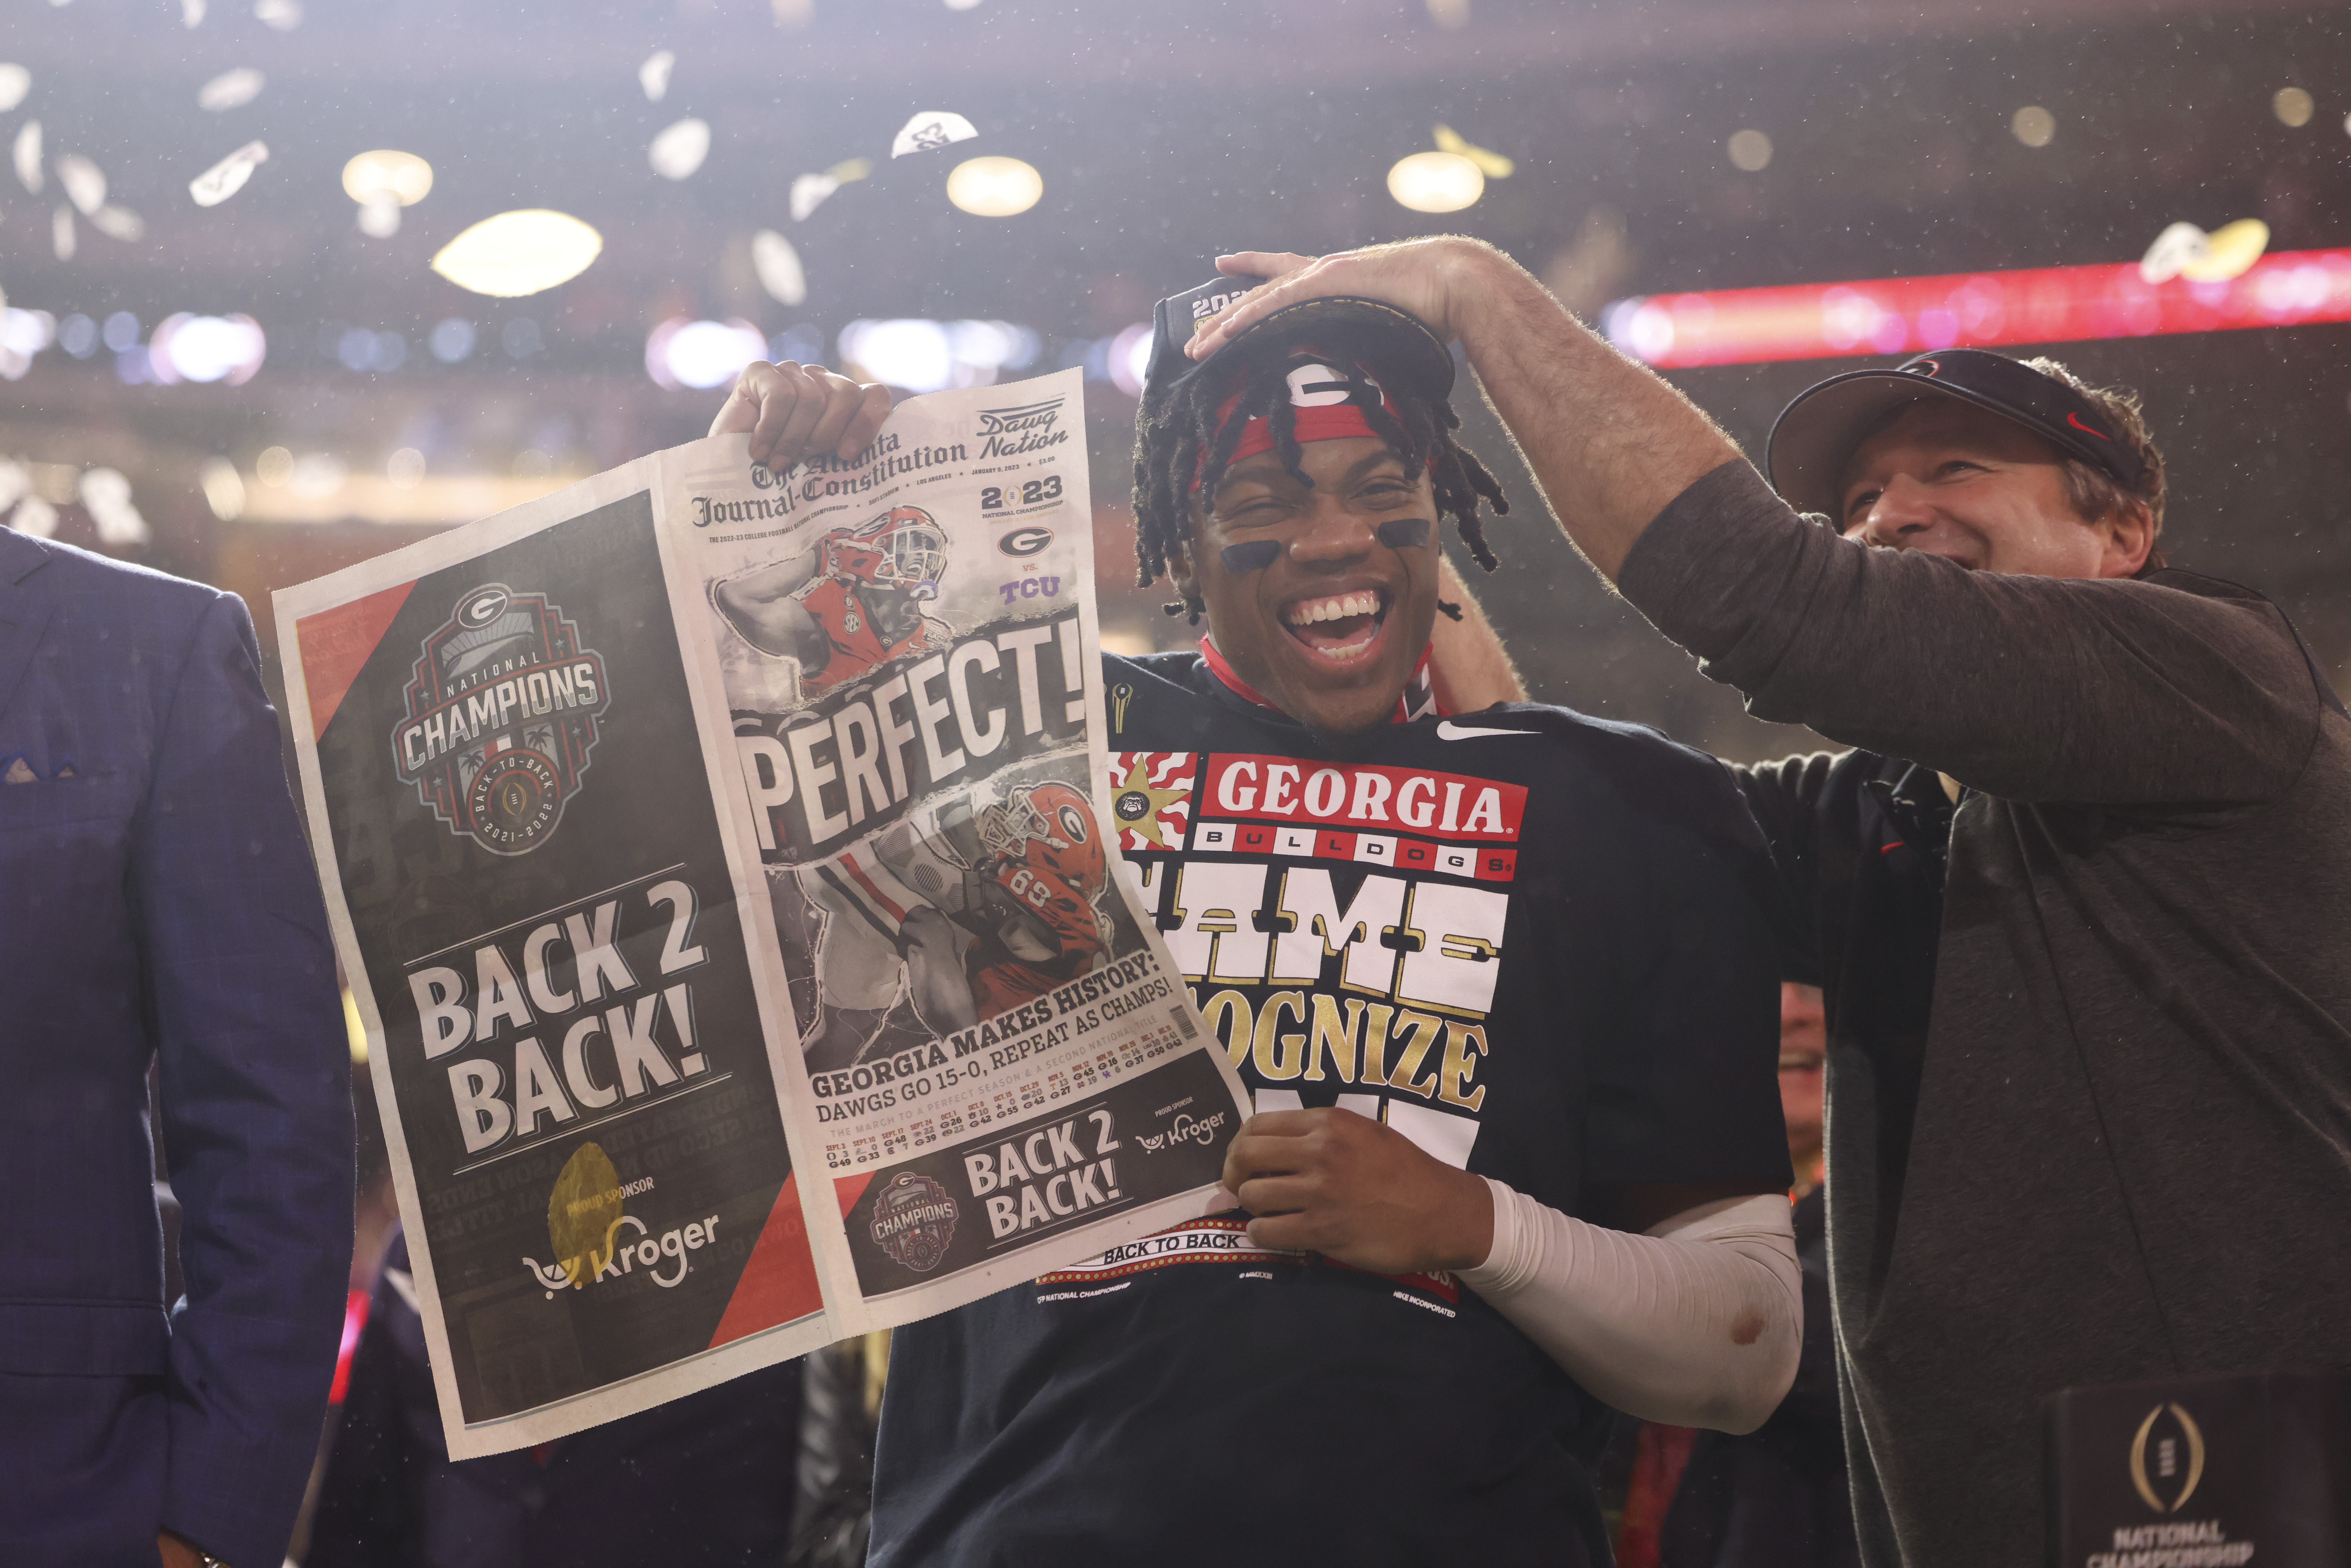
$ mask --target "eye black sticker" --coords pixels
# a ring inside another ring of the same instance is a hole
[[[1429,541],[1433,526],[1429,519],[1416,517],[1398,517],[1384,520],[1375,530],[1375,536],[1383,545],[1398,549],[1425,547]]]
[[[1280,556],[1282,545],[1274,539],[1255,539],[1223,547],[1218,554],[1223,567],[1228,574],[1238,575],[1261,570],[1271,565]]]

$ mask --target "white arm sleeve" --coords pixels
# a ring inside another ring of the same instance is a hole
[[[1638,1419],[1745,1433],[1760,1426],[1782,1400],[1796,1373],[1802,1343],[1802,1287],[1788,1198],[1771,1193],[1700,1206],[1636,1236],[1590,1225],[1487,1178],[1494,1202],[1494,1242],[1486,1261],[1458,1276],[1593,1395]]]

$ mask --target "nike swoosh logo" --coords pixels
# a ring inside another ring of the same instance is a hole
[[[2105,434],[2082,422],[2075,413],[2069,411],[2066,416],[2066,422],[2073,428],[2098,438],[2103,441],[2112,441]]]
[[[1492,737],[1529,737],[1537,732],[1460,726],[1447,719],[1440,721],[1437,727],[1437,733],[1440,738],[1447,741]]]

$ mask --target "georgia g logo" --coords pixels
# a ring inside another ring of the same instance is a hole
[[[525,854],[548,841],[586,772],[610,694],[601,656],[582,644],[577,626],[541,593],[518,592],[495,582],[471,590],[457,601],[447,622],[423,640],[404,698],[405,711],[390,736],[399,776],[449,830],[501,856]]]

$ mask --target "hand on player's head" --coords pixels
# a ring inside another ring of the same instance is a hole
[[[1269,314],[1305,300],[1331,296],[1377,299],[1411,313],[1448,342],[1459,332],[1455,316],[1465,270],[1493,256],[1492,248],[1459,236],[1435,236],[1338,253],[1315,259],[1293,253],[1246,252],[1217,256],[1217,270],[1229,276],[1269,278],[1189,342],[1185,350],[1194,361],[1202,361]]]
[[[872,441],[893,405],[885,386],[857,383],[823,367],[786,361],[778,363],[756,362],[744,368],[713,423],[709,434],[749,433],[751,459],[778,472],[813,455],[830,455],[847,460]]]

